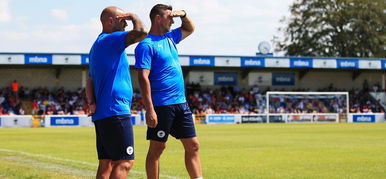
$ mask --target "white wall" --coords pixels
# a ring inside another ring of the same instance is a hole
[[[56,66],[51,66],[47,67],[37,67],[21,68],[17,67],[1,68],[0,71],[0,87],[4,87],[9,86],[14,81],[12,80],[17,80],[21,86],[29,87],[30,89],[40,87],[46,87],[50,89],[55,88],[64,87],[69,90],[76,90],[82,86],[82,73],[83,69],[79,67],[77,68],[63,68],[61,71],[58,79],[56,79]]]

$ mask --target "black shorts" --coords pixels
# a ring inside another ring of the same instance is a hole
[[[154,128],[149,128],[148,126],[147,133],[147,140],[153,140],[162,142],[166,142],[169,134],[170,134],[177,139],[189,138],[196,137],[196,133],[192,113],[187,103],[183,103],[179,104],[160,106],[155,106],[155,111],[157,115],[158,121],[158,125]]]
[[[95,125],[96,135],[96,141],[98,156],[98,160],[106,159],[110,159],[114,161],[119,160],[134,160],[134,145],[133,132],[131,120],[131,115],[118,115],[120,116],[115,116],[102,119],[94,121]]]

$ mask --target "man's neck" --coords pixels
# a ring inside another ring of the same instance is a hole
[[[112,33],[112,28],[111,28],[107,26],[102,26],[102,33]]]
[[[160,36],[164,35],[166,33],[164,33],[159,29],[161,28],[156,28],[155,26],[151,26],[150,31],[149,29],[149,34],[153,35]]]

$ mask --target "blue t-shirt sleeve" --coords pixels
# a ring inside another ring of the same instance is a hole
[[[152,53],[152,49],[148,43],[139,43],[136,48],[135,51],[135,57],[136,61],[135,64],[135,68],[151,69]]]
[[[103,39],[104,43],[105,41],[106,46],[112,49],[117,49],[119,51],[124,50],[126,47],[126,38],[128,31],[117,31],[106,35]]]
[[[166,36],[173,39],[173,41],[177,44],[181,41],[182,37],[182,33],[180,28],[179,28],[172,30],[173,31],[167,33]]]

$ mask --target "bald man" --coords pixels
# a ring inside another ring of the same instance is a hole
[[[90,114],[95,125],[96,135],[96,141],[99,165],[96,178],[126,178],[129,171],[132,167],[134,162],[134,143],[130,109],[132,101],[132,88],[128,61],[125,49],[130,45],[142,40],[147,36],[147,32],[144,25],[138,17],[132,13],[127,13],[117,7],[112,6],[104,9],[101,14],[100,18],[103,28],[102,32],[98,37],[91,48],[89,56],[90,60],[89,66],[90,70],[86,86],[87,101],[90,108]],[[131,21],[134,28],[130,31],[124,31],[127,25],[127,21]]]

